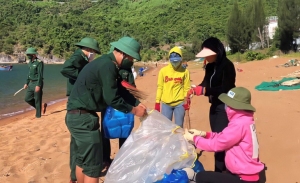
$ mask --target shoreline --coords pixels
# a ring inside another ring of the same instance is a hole
[[[11,119],[12,121],[12,122],[20,119],[21,118],[25,118],[30,116],[34,117],[35,113],[35,109],[29,106],[28,107],[28,108],[22,110],[16,111],[12,111],[8,113],[2,114],[0,116],[0,126],[6,125],[10,123]],[[67,100],[67,96],[66,98],[61,98],[51,101],[47,102],[48,106],[47,107],[46,115],[48,110],[48,109],[55,108],[63,104],[66,104]],[[145,74],[148,74],[150,70],[151,71],[155,69],[155,67],[151,66],[149,66],[147,70],[146,69]],[[137,65],[135,66],[142,67],[142,64],[135,64]],[[143,77],[139,77],[139,75],[137,78],[143,79],[144,75]],[[43,118],[43,114],[42,117],[40,118]],[[136,72],[138,72],[137,70]],[[30,108],[32,109],[29,109]]]

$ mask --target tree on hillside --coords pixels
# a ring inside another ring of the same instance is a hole
[[[252,30],[251,37],[251,41],[256,41],[254,42],[260,41],[263,49],[264,47],[264,39],[265,35],[263,33],[264,28],[267,22],[266,23],[266,18],[264,8],[264,4],[263,6],[262,0],[254,0],[247,2],[249,3],[246,10],[246,17],[249,21],[248,22]]]
[[[299,15],[300,17],[299,10],[299,0],[279,0],[278,11],[278,21],[280,45],[279,47],[282,52],[286,53],[290,50],[292,49],[292,44],[294,36],[294,32],[299,31]]]
[[[241,40],[242,34],[243,34],[241,30],[242,28],[241,24],[242,22],[242,14],[240,10],[239,9],[237,1],[236,1],[233,6],[233,8],[229,17],[227,27],[227,36],[228,42],[230,46],[232,54],[237,52],[240,51],[241,47]]]

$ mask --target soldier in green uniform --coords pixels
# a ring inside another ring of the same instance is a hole
[[[100,51],[98,42],[94,39],[89,37],[85,37],[79,42],[75,44],[78,48],[69,59],[65,61],[63,65],[63,69],[61,70],[61,74],[67,78],[68,78],[67,83],[67,91],[66,95],[69,96],[72,90],[74,84],[80,72],[86,64],[87,64],[91,61],[94,60],[95,54],[96,53],[100,54]],[[76,166],[75,164],[76,158],[76,154],[72,153],[75,152],[74,148],[76,148],[75,141],[75,140],[71,135],[70,144],[70,167],[71,171],[70,175],[71,179],[70,183],[75,183],[77,179],[76,178],[75,170]]]
[[[41,113],[45,114],[47,105],[45,102],[42,106],[43,84],[43,79],[44,63],[36,57],[38,53],[37,53],[36,49],[31,47],[26,50],[26,54],[29,60],[28,67],[29,65],[29,73],[27,77],[26,84],[24,85],[24,89],[27,89],[25,100],[27,103],[36,109],[36,118],[41,118]]]
[[[133,62],[127,61],[125,61],[119,68],[119,76],[118,76],[121,80],[125,80],[126,81],[130,84],[136,87],[133,74],[131,69],[133,65]],[[110,158],[111,152],[111,150],[110,139],[105,138],[105,136],[103,132],[102,134],[103,148],[103,164],[105,169],[108,169],[112,161]],[[103,122],[105,111],[104,109],[102,112],[101,110],[101,132],[102,132],[104,131],[103,126]],[[126,138],[120,138],[119,141],[119,149],[123,145],[126,140]],[[129,92],[125,89],[121,87],[120,89],[122,93],[126,93]],[[112,45],[109,52],[110,53],[112,53],[115,49]],[[133,101],[126,101],[133,105],[134,105],[135,100]]]
[[[69,59],[65,61],[63,65],[63,69],[61,70],[61,74],[67,78],[68,78],[67,85],[67,94],[65,95],[69,96],[73,87],[74,84],[79,74],[83,67],[91,61],[94,60],[95,54],[95,53],[100,54],[100,51],[98,43],[95,39],[89,37],[85,37],[79,42],[75,44],[80,49],[77,49]]]
[[[121,84],[122,79],[119,76],[119,68],[125,65],[129,62],[133,62],[134,58],[140,61],[139,49],[140,51],[140,44],[135,40],[129,37],[124,37],[110,44],[116,48],[112,53],[103,55],[85,66],[80,73],[75,83],[72,91],[68,99],[66,119],[66,124],[70,132],[76,143],[76,177],[78,182],[83,183],[98,183],[102,168],[103,153],[102,148],[102,141],[99,122],[99,118],[96,112],[100,112],[104,110],[109,106],[126,113],[131,112],[137,116],[142,117],[146,115],[146,107],[136,99],[128,92],[123,92]],[[132,101],[131,105],[128,101]]]

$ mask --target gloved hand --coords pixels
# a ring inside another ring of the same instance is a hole
[[[183,106],[185,110],[189,110],[190,108],[190,106],[191,102],[190,97],[186,97],[185,102],[183,105]]]
[[[187,141],[192,142],[193,142],[193,139],[195,135],[191,133],[186,129],[185,130],[184,137]]]
[[[155,111],[156,109],[159,113],[160,111],[160,103],[155,103]]]
[[[192,96],[190,95],[195,95],[199,96],[203,94],[204,87],[200,86],[195,86],[197,87],[193,87],[188,91],[187,96],[188,97]]]
[[[194,135],[201,136],[201,137],[205,137],[206,136],[206,132],[204,131],[200,131],[195,129],[191,129],[187,131],[191,133]]]

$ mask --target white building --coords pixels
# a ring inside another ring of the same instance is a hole
[[[267,28],[268,34],[270,39],[273,39],[276,29],[278,26],[278,17],[276,16],[269,16],[271,17],[267,17],[268,23]]]

